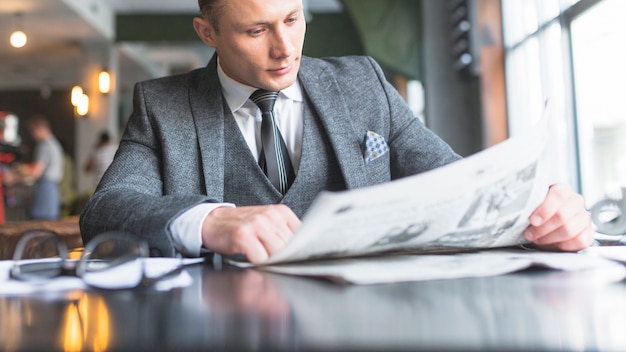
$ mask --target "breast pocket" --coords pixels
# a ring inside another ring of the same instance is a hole
[[[365,165],[366,175],[368,180],[371,185],[387,182],[391,180],[390,167],[390,160],[389,153],[380,156],[373,160],[368,161],[364,161]]]

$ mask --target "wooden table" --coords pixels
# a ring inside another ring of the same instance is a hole
[[[20,221],[9,221],[4,224],[0,225],[0,260],[11,259],[16,245],[21,235],[28,230],[39,229],[44,229],[56,232],[62,239],[69,249],[80,248],[83,244],[78,223],[78,216],[64,218],[58,221],[42,220]]]

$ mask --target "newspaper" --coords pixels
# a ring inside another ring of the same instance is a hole
[[[342,283],[369,284],[491,276],[504,274],[535,266],[568,271],[587,271],[612,282],[626,278],[626,268],[612,258],[602,257],[588,253],[559,253],[527,250],[513,247],[527,243],[522,233],[529,224],[530,213],[544,200],[550,183],[549,160],[550,121],[544,116],[534,128],[483,151],[449,165],[421,174],[366,188],[335,193],[323,192],[314,202],[292,240],[281,250],[256,267],[268,271],[285,274],[323,278]],[[232,262],[241,267],[255,266],[249,263]]]
[[[300,262],[291,264],[264,266],[263,270],[284,274],[322,278],[341,284],[352,284],[367,285],[400,282],[408,282],[493,276],[505,274],[533,267],[540,267],[562,271],[585,271],[592,274],[593,278],[601,282],[617,282],[626,278],[626,267],[608,257],[591,252],[577,253],[537,251],[518,248],[484,250],[476,252],[465,252],[450,254],[399,254],[366,258],[347,258],[319,261]]]
[[[284,264],[299,263],[303,275],[312,275],[320,260],[374,256],[380,261],[381,255],[478,251],[487,248],[507,247],[529,243],[521,234],[529,224],[530,213],[544,200],[550,184],[547,167],[547,150],[551,125],[545,115],[534,128],[457,162],[420,174],[365,188],[339,192],[321,192],[303,218],[301,225],[290,242],[282,249],[257,265],[234,261],[230,262],[241,267],[259,266],[266,270],[294,274],[298,272],[298,265],[290,265],[288,271]],[[329,269],[318,266],[321,273]],[[515,270],[510,265],[508,271]]]
[[[452,164],[420,174],[365,188],[340,192],[324,192],[319,195],[303,218],[301,226],[288,244],[260,265],[265,265],[301,261],[371,255],[389,252],[412,252],[453,251],[512,246],[527,243],[521,233],[529,225],[528,217],[545,197],[549,186],[544,155],[547,145],[549,132],[547,119],[543,117],[535,128]]]

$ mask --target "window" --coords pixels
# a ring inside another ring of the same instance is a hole
[[[575,95],[575,105],[577,114],[581,187],[588,200],[594,202],[608,196],[620,195],[620,187],[626,187],[626,45],[626,23],[623,19],[626,8],[626,0],[604,0],[572,20],[571,30]]]
[[[549,156],[553,182],[567,182],[576,187],[578,181],[575,171],[577,167],[575,148],[574,122],[571,117],[572,108],[568,104],[568,91],[567,86],[569,67],[566,60],[567,46],[563,39],[564,30],[562,26],[564,13],[576,1],[542,0],[502,0],[506,65],[507,99],[509,122],[509,134],[514,135],[532,127],[543,115],[546,107],[554,125],[555,134],[552,139]]]
[[[556,126],[551,149],[554,182],[567,182],[581,191],[590,206],[602,198],[615,193],[622,187],[626,187],[626,97],[626,48],[623,44],[626,38],[626,22],[620,18],[626,11],[626,1],[620,0],[502,0],[506,60],[507,94],[510,136],[529,128],[541,116],[544,102],[548,103],[549,114]]]

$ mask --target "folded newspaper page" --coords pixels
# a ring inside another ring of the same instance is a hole
[[[546,174],[544,153],[548,137],[548,124],[545,118],[535,128],[471,156],[446,166],[420,174],[365,188],[340,192],[324,192],[319,195],[303,218],[301,226],[287,245],[261,265],[334,258],[352,257],[391,252],[405,252],[454,251],[509,246],[527,243],[521,233],[529,225],[528,217],[545,197],[549,185]]]
[[[336,283],[365,285],[391,283],[493,276],[505,274],[533,267],[542,267],[562,271],[586,271],[595,279],[602,282],[615,282],[623,280],[626,276],[626,266],[593,253],[577,253],[553,252],[508,248],[506,249],[493,249],[467,253],[443,254],[402,254],[362,258],[349,258],[302,262],[291,264],[264,266],[263,270],[278,273],[327,279]]]

